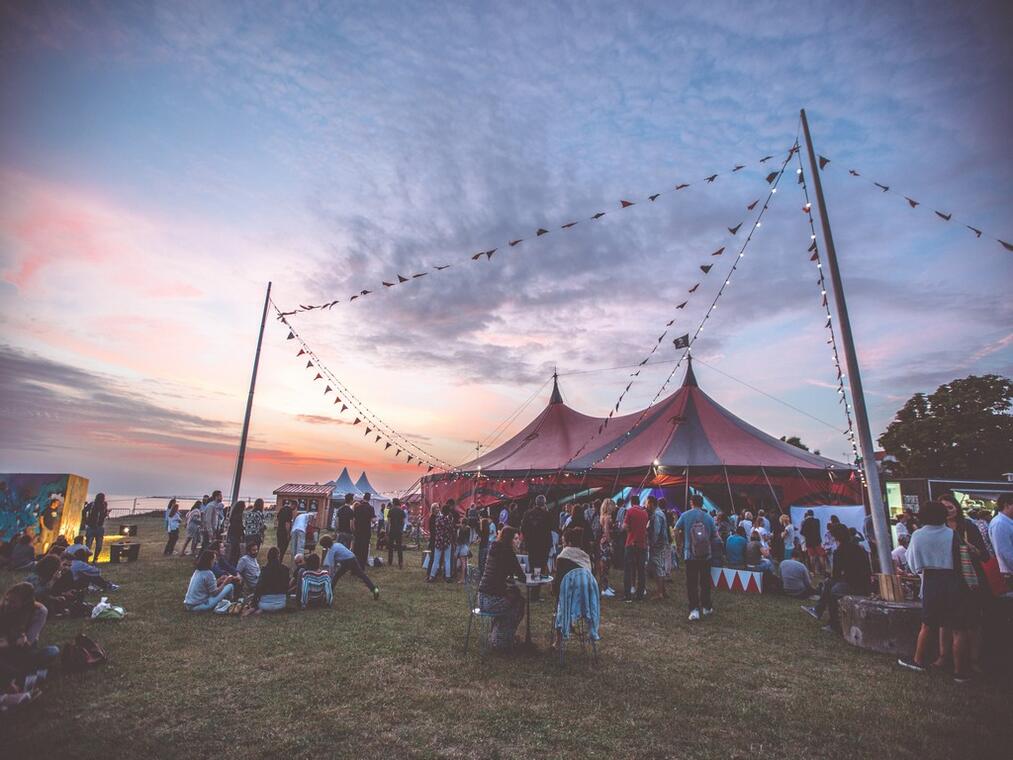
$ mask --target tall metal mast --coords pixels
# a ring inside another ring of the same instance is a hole
[[[833,289],[838,321],[838,327],[844,352],[866,482],[870,500],[870,508],[881,574],[893,575],[890,531],[882,496],[860,373],[847,307],[818,166],[805,111],[801,109],[801,120],[808,154],[811,176],[822,228],[825,251]]]
[[[257,377],[263,338],[270,300],[271,282],[269,282],[267,288],[251,379],[242,432],[230,505],[234,505],[239,500],[239,496],[253,402],[256,381]]]

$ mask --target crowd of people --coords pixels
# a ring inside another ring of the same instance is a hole
[[[687,511],[669,507],[665,500],[631,494],[628,499],[603,499],[596,503],[576,502],[546,508],[544,496],[530,502],[460,510],[453,500],[431,506],[426,525],[429,538],[427,581],[464,582],[468,559],[477,550],[479,606],[495,616],[493,646],[511,646],[524,613],[522,590],[526,573],[535,568],[557,573],[556,588],[562,571],[585,565],[594,573],[601,597],[621,596],[626,603],[648,599],[648,580],[653,580],[653,598],[667,599],[666,579],[676,567],[685,570],[688,619],[694,622],[714,614],[711,567],[722,567],[762,574],[762,590],[804,600],[803,609],[819,621],[826,617],[825,631],[842,633],[839,603],[844,596],[869,596],[875,589],[870,518],[863,527],[869,536],[832,514],[824,524],[810,509],[796,528],[788,514],[760,510],[729,514],[704,508],[702,496],[692,495]],[[951,493],[926,506],[921,513],[904,512],[895,520],[896,546],[892,554],[897,571],[916,595],[920,591],[927,622],[920,650],[905,666],[922,668],[930,637],[939,637],[934,667],[952,667],[956,678],[961,681],[980,667],[981,621],[991,596],[1013,591],[1013,497],[1001,496],[994,516],[976,509],[967,518]],[[935,553],[925,552],[940,503],[944,511]],[[612,585],[615,570],[621,571],[621,587]],[[949,552],[945,558],[939,547],[948,540]],[[986,577],[990,567],[994,570],[992,584]]]
[[[397,554],[398,567],[403,568],[403,538],[408,516],[399,499],[393,499],[382,511],[378,519],[368,493],[358,500],[348,493],[334,515],[333,525],[319,526],[316,512],[298,512],[284,503],[274,516],[277,545],[268,549],[265,566],[258,561],[267,527],[262,500],[258,499],[250,509],[242,500],[227,509],[221,503],[221,494],[217,490],[204,502],[195,502],[185,520],[197,526],[191,535],[196,564],[183,601],[188,611],[252,615],[332,605],[334,587],[343,576],[350,573],[366,586],[374,600],[379,599],[381,589],[367,576],[374,526],[377,532],[377,549],[386,549],[391,566]],[[171,501],[165,515],[168,538],[164,553],[171,555],[179,532],[178,507]],[[283,562],[290,548],[292,557],[291,568]]]

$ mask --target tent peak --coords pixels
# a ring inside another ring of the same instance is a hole
[[[549,403],[550,405],[563,403],[563,399],[560,392],[558,382],[558,373],[554,367],[552,378],[553,378],[553,388]]]
[[[692,356],[687,354],[687,367],[683,382],[681,387],[699,387],[692,366]]]

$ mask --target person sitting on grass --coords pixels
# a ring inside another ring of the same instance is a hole
[[[48,609],[37,601],[31,583],[21,582],[9,588],[0,601],[0,676],[4,682],[13,679],[27,691],[31,690],[26,680],[32,676],[44,678],[49,665],[57,659],[60,653],[59,647],[53,646],[39,647],[39,638],[48,618]]]
[[[321,560],[319,555],[314,552],[305,558],[305,564],[306,568],[302,575],[300,593],[300,607],[304,609],[323,607],[330,607],[333,599],[331,579],[329,573],[321,567]]]
[[[750,539],[746,547],[745,553],[745,557],[747,569],[760,572],[767,571],[773,572],[773,564],[767,555],[770,549],[765,549],[759,529],[754,528],[751,533]]]
[[[240,558],[237,567],[237,573],[242,582],[241,589],[246,592],[253,592],[257,585],[261,573],[261,569],[256,559],[260,548],[260,541],[257,539],[249,541],[246,545],[244,555]]]
[[[486,563],[486,567],[478,588],[478,601],[481,611],[496,614],[491,623],[489,642],[491,648],[501,650],[508,649],[513,645],[516,632],[524,613],[525,607],[524,597],[512,580],[524,578],[524,573],[517,559],[513,546],[518,530],[508,526],[502,530],[491,548]]]
[[[350,572],[361,580],[371,592],[375,600],[379,599],[380,591],[364,571],[355,555],[345,544],[340,541],[335,542],[330,536],[324,536],[320,541],[320,545],[325,551],[323,566],[328,572],[332,579],[332,589],[346,572]]]
[[[73,547],[65,552],[64,557],[69,551],[71,560],[70,570],[79,588],[87,589],[90,585],[106,591],[118,591],[119,586],[103,578],[99,570],[95,565],[88,562],[89,549],[84,545],[77,549]]]
[[[10,565],[12,570],[26,570],[31,569],[34,565],[36,560],[36,556],[33,538],[31,534],[27,531],[17,538],[11,553]]]
[[[293,556],[293,560],[292,577],[289,590],[289,594],[298,602],[300,597],[302,576],[305,571],[305,555],[300,553]]]
[[[793,559],[785,559],[779,564],[779,569],[783,594],[800,599],[805,599],[815,594],[816,590],[812,587],[812,580],[809,570],[803,563]]]
[[[725,545],[725,567],[734,568],[745,568],[745,551],[748,544],[743,526],[739,524],[728,538]]]
[[[288,567],[281,563],[279,548],[271,547],[268,551],[266,564],[260,573],[254,589],[251,614],[279,612],[285,610],[289,588],[290,574]]]
[[[871,566],[868,553],[858,544],[852,541],[847,527],[838,521],[831,524],[830,531],[836,547],[831,563],[832,571],[831,577],[820,586],[820,600],[815,608],[802,607],[809,614],[819,620],[824,612],[829,612],[829,625],[823,629],[838,634],[842,633],[838,607],[839,598],[850,595],[866,596],[871,593],[872,585]]]
[[[204,612],[214,610],[222,600],[231,598],[236,587],[227,576],[223,576],[217,580],[211,568],[215,560],[215,552],[208,550],[203,550],[199,556],[195,570],[190,580],[184,600],[184,607],[191,612]]]
[[[909,659],[902,657],[897,660],[900,666],[920,672],[925,672],[930,649],[939,638],[939,629],[951,629],[953,641],[954,681],[963,684],[969,680],[970,641],[969,630],[970,592],[960,578],[960,558],[954,531],[946,524],[947,508],[941,501],[930,501],[919,510],[919,518],[923,525],[912,534],[907,550],[907,563],[912,571],[921,575],[922,621],[913,657]]]

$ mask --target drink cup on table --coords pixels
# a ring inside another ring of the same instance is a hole
[[[541,580],[541,568],[537,567],[535,568],[534,569],[534,581],[538,582],[539,581]]]

